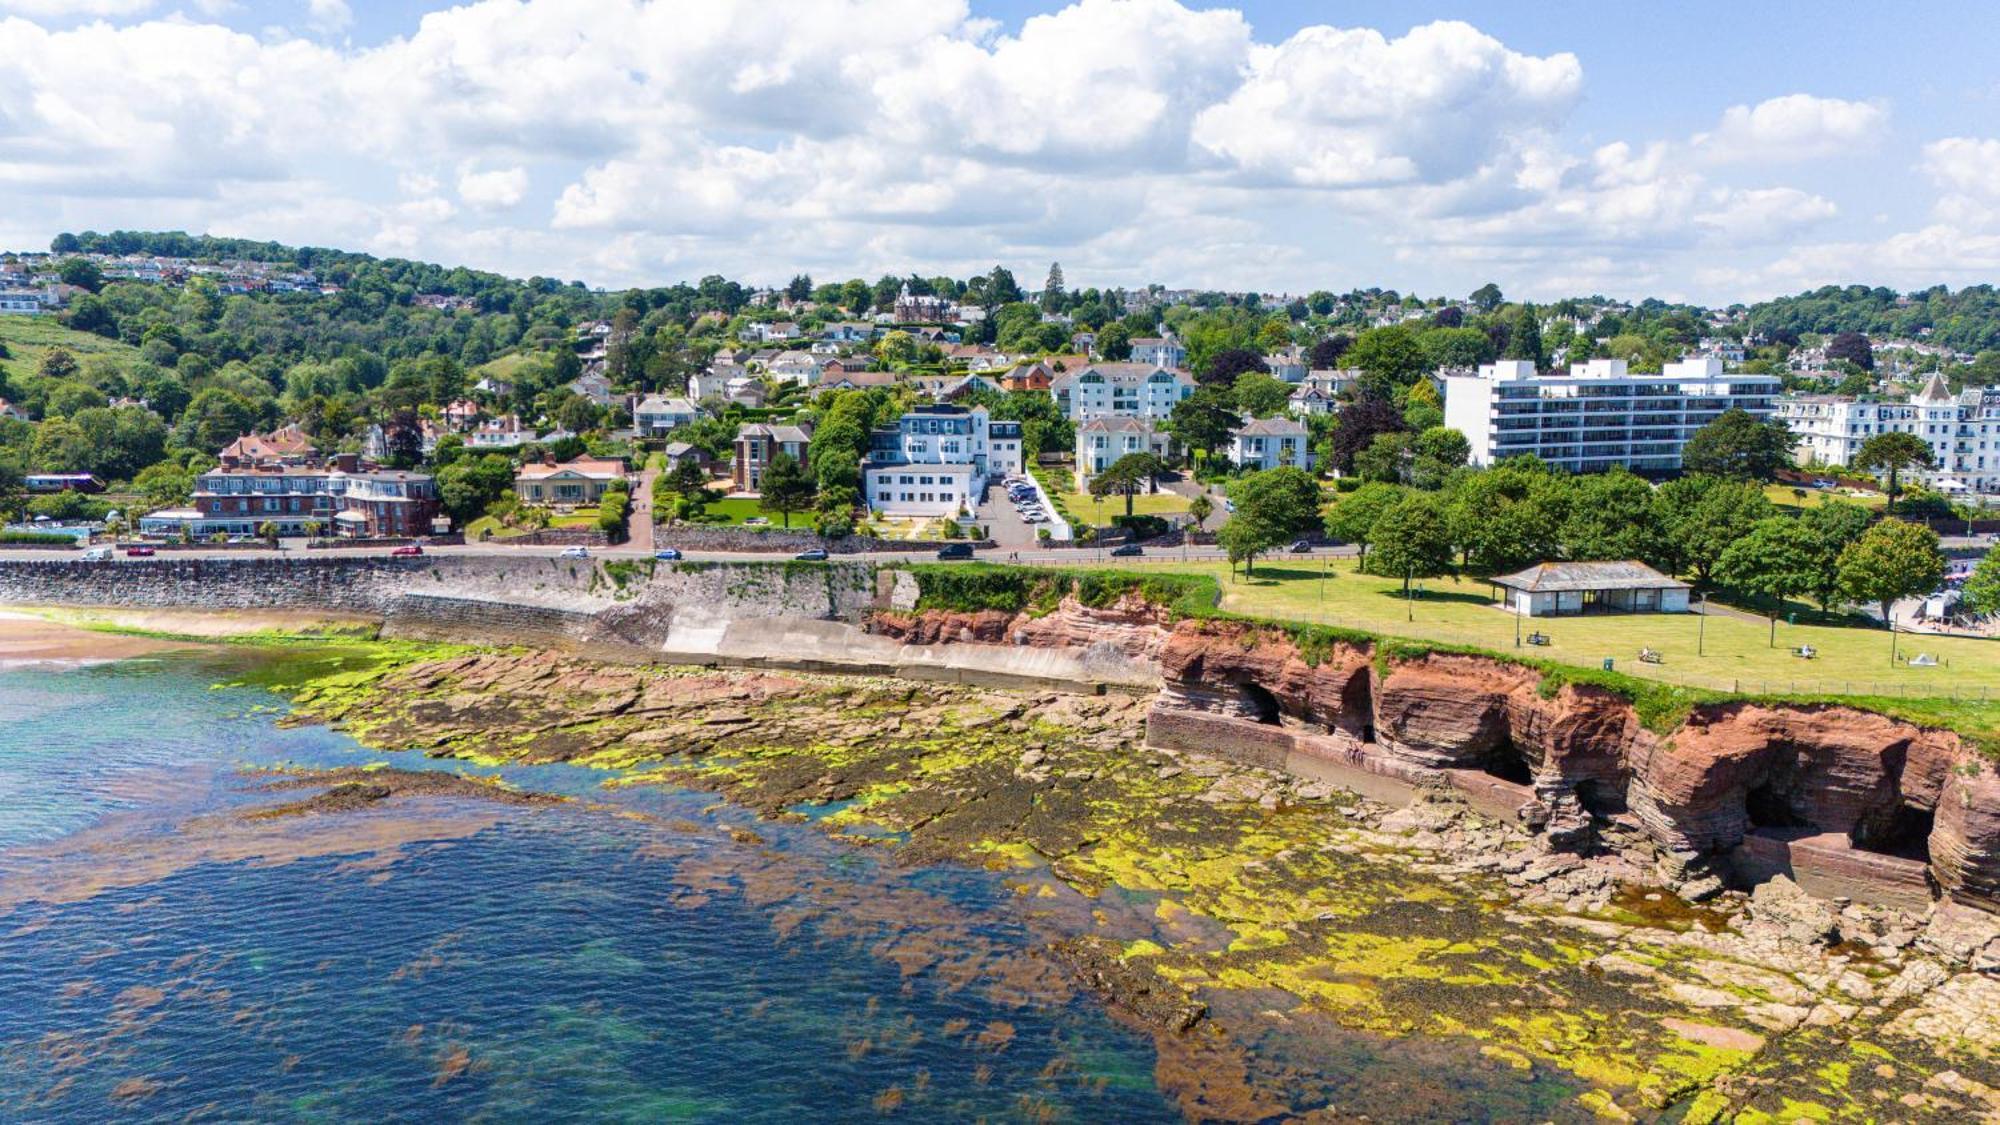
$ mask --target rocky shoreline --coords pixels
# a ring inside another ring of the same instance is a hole
[[[605,768],[613,785],[669,784],[714,791],[767,817],[803,821],[906,863],[972,862],[1009,872],[1030,910],[1041,886],[1079,890],[1097,902],[1090,924],[1051,944],[1053,957],[1161,1045],[1161,1074],[1192,1117],[1248,1121],[1360,1105],[1323,1069],[1282,1064],[1284,1056],[1342,1036],[1464,1047],[1455,1064],[1559,1083],[1571,1093],[1539,1116],[1686,1120],[1983,1119],[2000,1115],[2000,948],[1991,916],[1947,903],[1929,916],[1810,897],[1782,878],[1696,906],[1650,884],[1658,873],[1615,846],[1580,852],[1474,812],[1458,791],[1430,786],[1401,810],[1320,782],[1194,753],[1144,745],[1147,698],[1002,691],[858,677],[608,666],[548,654],[479,653],[381,666],[295,685],[295,721],[336,723],[369,745],[490,763],[565,762]]]

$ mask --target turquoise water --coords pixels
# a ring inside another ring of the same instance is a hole
[[[254,767],[355,765],[384,759],[404,768],[464,768],[368,751],[325,729],[278,730],[272,696],[249,688],[213,689],[254,653],[0,673],[0,1120],[805,1121],[868,1119],[1150,1121],[1180,1117],[1154,1084],[1152,1041],[1114,1023],[1033,951],[1050,936],[998,875],[957,869],[899,869],[806,825],[756,823],[705,795],[644,787],[605,791],[600,773],[558,766],[504,771],[518,785],[581,798],[553,810],[440,799],[401,801],[359,812],[248,823],[233,813],[298,797],[260,791]]]

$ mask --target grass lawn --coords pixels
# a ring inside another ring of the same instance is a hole
[[[742,526],[747,519],[760,516],[768,520],[773,527],[782,527],[785,519],[781,513],[766,510],[759,498],[735,497],[722,499],[707,505],[701,524],[721,526]],[[811,512],[796,512],[792,514],[793,527],[810,527],[812,522]]]
[[[515,381],[518,371],[532,362],[532,357],[524,354],[516,353],[503,356],[472,368],[468,373],[467,384],[476,383],[479,379],[489,377],[504,381]]]
[[[69,350],[80,362],[92,355],[105,354],[136,358],[137,350],[124,343],[93,334],[73,331],[60,325],[53,317],[44,316],[0,315],[0,343],[5,345],[10,357],[0,362],[9,377],[19,378],[34,374],[47,351],[59,346]]]
[[[1099,499],[1086,492],[1064,491],[1057,494],[1057,501],[1077,520],[1096,526],[1108,526],[1113,518],[1125,514],[1125,497],[1116,494]],[[1188,510],[1189,498],[1163,489],[1160,493],[1140,493],[1132,497],[1132,510],[1135,515],[1170,515],[1184,513]]]
[[[1896,641],[1903,656],[1928,652],[1940,666],[1927,668],[1891,663],[1889,632],[1879,628],[1778,623],[1776,648],[1767,647],[1768,623],[1713,611],[1701,627],[1698,614],[1667,614],[1521,619],[1520,632],[1540,631],[1552,639],[1550,646],[1514,646],[1516,619],[1491,603],[1489,586],[1480,580],[1430,579],[1420,582],[1421,596],[1405,605],[1400,580],[1356,573],[1351,559],[1305,561],[1281,557],[1257,564],[1255,575],[1232,581],[1226,564],[1158,563],[1164,569],[1212,573],[1224,590],[1222,609],[1256,616],[1320,622],[1385,634],[1469,645],[1591,668],[1612,657],[1619,672],[1693,686],[1758,693],[1822,693],[1894,696],[2000,696],[2000,641],[1901,633]],[[1650,647],[1666,657],[1662,665],[1642,664],[1637,658],[1640,647]],[[1789,649],[1805,643],[1819,651],[1811,662],[1792,656]],[[1702,656],[1696,653],[1698,628],[1702,635]]]
[[[1880,493],[1871,493],[1865,497],[1849,496],[1845,489],[1824,490],[1807,488],[1803,502],[1794,494],[1791,485],[1773,483],[1764,485],[1764,493],[1773,505],[1782,508],[1793,508],[1801,506],[1808,508],[1820,506],[1832,498],[1874,509],[1882,508],[1886,503],[1886,496]]]
[[[517,537],[530,533],[533,529],[506,526],[493,516],[482,516],[467,525],[465,535],[468,542],[480,542],[488,531],[491,539],[503,539]],[[595,526],[598,515],[598,508],[582,508],[571,514],[552,516],[548,527],[552,529],[590,528]]]

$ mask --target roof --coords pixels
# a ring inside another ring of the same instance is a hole
[[[1288,418],[1275,417],[1250,421],[1235,431],[1237,436],[1305,436],[1309,431],[1304,424]]]
[[[1491,581],[1496,585],[1526,592],[1546,592],[1614,589],[1690,589],[1688,584],[1672,578],[1641,562],[1627,560],[1623,561],[1579,561],[1545,562],[1512,574],[1494,577]]]
[[[1079,423],[1076,428],[1077,433],[1100,432],[1137,432],[1151,434],[1154,429],[1153,425],[1145,419],[1132,416],[1096,416]]]
[[[650,395],[641,401],[635,409],[633,413],[661,413],[692,414],[697,412],[697,408],[687,398]]]
[[[537,480],[567,473],[595,479],[606,479],[623,476],[625,472],[624,462],[615,460],[598,460],[581,457],[557,465],[544,462],[525,464],[516,474],[516,479]]]
[[[1085,375],[1095,374],[1112,383],[1138,384],[1146,382],[1156,374],[1165,374],[1177,382],[1192,382],[1191,377],[1187,373],[1153,364],[1132,362],[1110,362],[1091,364],[1068,371],[1056,377],[1058,383],[1066,381],[1073,383],[1082,379]]]
[[[252,461],[273,460],[311,455],[314,451],[311,441],[295,423],[263,435],[251,434],[240,437],[220,452],[221,457]]]
[[[799,426],[784,424],[750,423],[742,426],[738,431],[737,440],[758,437],[767,437],[778,443],[810,443],[810,432]]]

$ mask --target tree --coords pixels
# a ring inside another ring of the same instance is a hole
[[[1983,557],[1965,582],[1962,591],[1962,601],[1967,608],[1977,614],[1989,614],[2000,610],[2000,552],[1990,552]]]
[[[1204,384],[1175,404],[1166,423],[1166,429],[1186,448],[1211,453],[1226,443],[1244,422],[1235,407],[1234,396],[1225,388]]]
[[[1748,534],[1755,524],[1772,515],[1772,505],[1757,484],[1708,476],[1688,476],[1668,482],[1654,493],[1654,508],[1666,549],[1663,554],[1673,571],[1693,574],[1698,585],[1707,585],[1721,556],[1730,545]]]
[[[1841,591],[1850,599],[1875,605],[1893,634],[1894,630],[1893,605],[1898,599],[1929,594],[1944,580],[1945,564],[1937,534],[1928,528],[1894,519],[1886,519],[1874,525],[1840,554],[1839,565]]]
[[[1213,511],[1213,504],[1206,492],[1197,494],[1189,503],[1188,512],[1191,528],[1198,529],[1204,525]]]
[[[809,299],[813,293],[814,287],[811,277],[805,273],[794,276],[788,283],[786,289],[787,299],[793,302],[801,302]]]
[[[1751,528],[1728,545],[1716,561],[1715,572],[1721,581],[1739,590],[1772,599],[1768,645],[1775,646],[1775,625],[1787,599],[1809,592],[1815,584],[1817,563],[1813,533],[1797,520],[1775,516],[1758,520]]]
[[[1040,300],[1041,306],[1045,311],[1056,312],[1064,308],[1066,304],[1066,292],[1063,272],[1059,262],[1052,262],[1044,285]]]
[[[765,469],[761,483],[762,502],[764,507],[781,513],[784,527],[789,528],[789,518],[792,513],[812,509],[817,490],[815,481],[804,466],[790,456],[781,452],[775,455]]]
[[[1339,497],[1328,512],[1324,522],[1326,533],[1337,542],[1352,543],[1359,548],[1359,563],[1365,566],[1375,524],[1382,514],[1405,495],[1405,490],[1393,484],[1372,482]]]
[[[1200,382],[1225,387],[1233,386],[1243,374],[1253,372],[1268,373],[1268,368],[1260,352],[1247,348],[1226,348],[1213,354],[1197,375]]]
[[[1691,435],[1681,452],[1685,472],[1733,479],[1766,481],[1775,479],[1778,470],[1791,464],[1795,435],[1783,422],[1761,421],[1739,407],[1732,407]]]
[[[1246,574],[1251,572],[1255,557],[1289,541],[1315,532],[1321,525],[1319,486],[1308,473],[1298,467],[1283,467],[1245,475],[1231,485],[1230,494],[1237,509],[1218,534],[1218,541],[1229,555],[1231,563],[1244,562]]]
[[[1571,479],[1520,465],[1505,464],[1480,472],[1455,474],[1448,484],[1446,512],[1453,539],[1461,555],[1462,566],[1490,574],[1510,571],[1560,555],[1560,532],[1570,506]]]
[[[1825,346],[1825,355],[1829,362],[1845,361],[1853,363],[1863,371],[1873,372],[1875,361],[1868,337],[1858,332],[1839,332],[1829,339]]]
[[[1097,332],[1094,348],[1098,355],[1106,361],[1121,361],[1129,359],[1131,352],[1131,332],[1123,323],[1115,321],[1106,325]]]
[[[1546,363],[1540,327],[1540,317],[1532,305],[1522,305],[1509,324],[1508,340],[1503,358],[1529,361],[1539,368]]]
[[[1662,561],[1662,545],[1652,504],[1652,489],[1645,481],[1621,468],[1610,472],[1585,476],[1576,483],[1574,504],[1562,531],[1565,554],[1575,560],[1623,560]]]
[[[169,461],[162,461],[146,467],[136,474],[132,481],[134,489],[142,496],[149,507],[155,509],[176,507],[186,503],[192,492],[194,481],[193,475],[180,465]]]
[[[1499,308],[1503,300],[1502,290],[1495,284],[1488,282],[1472,292],[1469,298],[1472,305],[1482,314],[1489,314]]]
[[[1434,490],[1442,488],[1451,473],[1466,466],[1470,455],[1470,442],[1461,431],[1442,426],[1434,426],[1418,434],[1414,443],[1411,470],[1412,483],[1423,489]]]
[[[1323,338],[1314,343],[1309,354],[1309,367],[1316,370],[1328,370],[1337,368],[1345,354],[1349,351],[1353,344],[1352,338],[1344,334],[1337,333]]]
[[[1141,452],[1123,455],[1092,478],[1089,485],[1091,496],[1099,498],[1114,494],[1122,494],[1125,499],[1125,516],[1133,516],[1134,495],[1165,470],[1165,466],[1155,454]]]
[[[1401,325],[1367,329],[1362,332],[1344,359],[1349,365],[1360,368],[1364,376],[1362,388],[1365,393],[1388,398],[1398,389],[1412,384],[1430,369],[1429,358],[1415,333]]]
[[[71,258],[62,262],[59,268],[59,275],[62,283],[82,288],[95,293],[103,288],[105,280],[102,270],[92,260],[81,258]]]
[[[1233,388],[1236,405],[1243,415],[1250,418],[1271,418],[1284,413],[1288,407],[1292,388],[1280,379],[1260,371],[1247,371],[1236,378]]]
[[[1353,461],[1353,474],[1364,481],[1393,483],[1404,482],[1405,470],[1411,456],[1414,438],[1406,432],[1387,432],[1377,434],[1367,448],[1357,453]]]
[[[1872,515],[1859,505],[1843,501],[1828,501],[1806,512],[1796,520],[1811,533],[1810,545],[1813,553],[1813,579],[1808,591],[1823,611],[1830,611],[1840,598],[1839,558],[1846,548],[1861,537],[1872,523]]]
[[[1403,432],[1406,428],[1405,419],[1386,398],[1365,392],[1339,411],[1330,449],[1333,468],[1344,474],[1354,472],[1356,455],[1371,445],[1378,434]]]
[[[37,372],[42,378],[59,380],[73,378],[81,368],[73,353],[65,348],[57,346],[45,353],[38,365]]]
[[[1901,431],[1890,431],[1871,436],[1862,446],[1853,459],[1852,465],[1865,471],[1886,473],[1887,513],[1894,514],[1896,500],[1900,492],[1900,477],[1903,472],[1916,468],[1934,468],[1937,461],[1929,444],[1914,434]]]
[[[1442,505],[1437,497],[1429,493],[1413,492],[1403,496],[1381,514],[1372,527],[1373,556],[1369,561],[1370,573],[1402,577],[1404,597],[1410,597],[1412,581],[1416,578],[1438,576],[1450,572],[1453,555],[1452,543]]]

